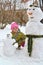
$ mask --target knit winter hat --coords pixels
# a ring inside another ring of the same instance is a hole
[[[15,22],[14,21],[11,25],[11,30],[13,30],[15,28],[19,29],[18,28],[18,24]]]

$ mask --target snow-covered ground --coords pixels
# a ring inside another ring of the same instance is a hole
[[[17,47],[17,44],[15,44],[15,46],[14,46],[14,55],[11,56],[7,56],[3,52],[4,50],[3,50],[3,46],[4,46],[3,38],[5,40],[6,39],[6,34],[9,34],[12,31],[10,30],[10,25],[8,24],[5,29],[2,30],[0,29],[0,65],[32,65],[33,64],[33,65],[42,65],[43,64],[43,60],[38,58],[34,58],[34,57],[29,57],[29,55],[27,51],[27,40],[26,40],[26,44],[24,48],[22,48],[21,50],[18,50],[16,48]],[[23,28],[23,26],[20,28],[21,29],[21,31],[24,31],[25,32],[25,27]],[[12,49],[11,52],[12,52]],[[24,29],[24,30],[23,30]],[[11,40],[10,40],[11,41]],[[7,42],[7,41],[6,42]],[[7,48],[6,48],[7,49]],[[39,53],[40,54],[40,53]]]

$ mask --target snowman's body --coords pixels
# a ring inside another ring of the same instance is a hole
[[[13,39],[12,41],[12,38],[7,36],[6,39],[5,41],[4,39],[4,44],[3,51],[6,56],[9,56],[14,55],[14,46],[12,45],[14,41]]]

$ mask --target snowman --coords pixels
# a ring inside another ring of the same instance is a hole
[[[4,55],[9,56],[13,56],[14,54],[14,46],[12,45],[14,41],[15,43],[15,40],[12,40],[11,36],[9,35],[11,34],[7,34],[6,38],[7,39],[3,40],[4,44],[3,51]]]
[[[32,14],[33,18],[30,17],[29,20],[26,25],[26,35],[43,35],[43,24],[39,21],[41,21],[42,18],[43,20],[43,13],[40,8],[36,7],[37,8],[32,9]],[[31,56],[35,58],[38,58],[43,59],[43,38],[33,38],[32,53]]]

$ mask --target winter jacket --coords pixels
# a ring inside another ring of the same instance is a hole
[[[17,33],[11,32],[12,36],[12,39],[15,39],[19,46],[20,45],[24,45],[22,43],[26,42],[25,41],[26,35],[23,34],[25,33],[23,33],[19,30]]]

